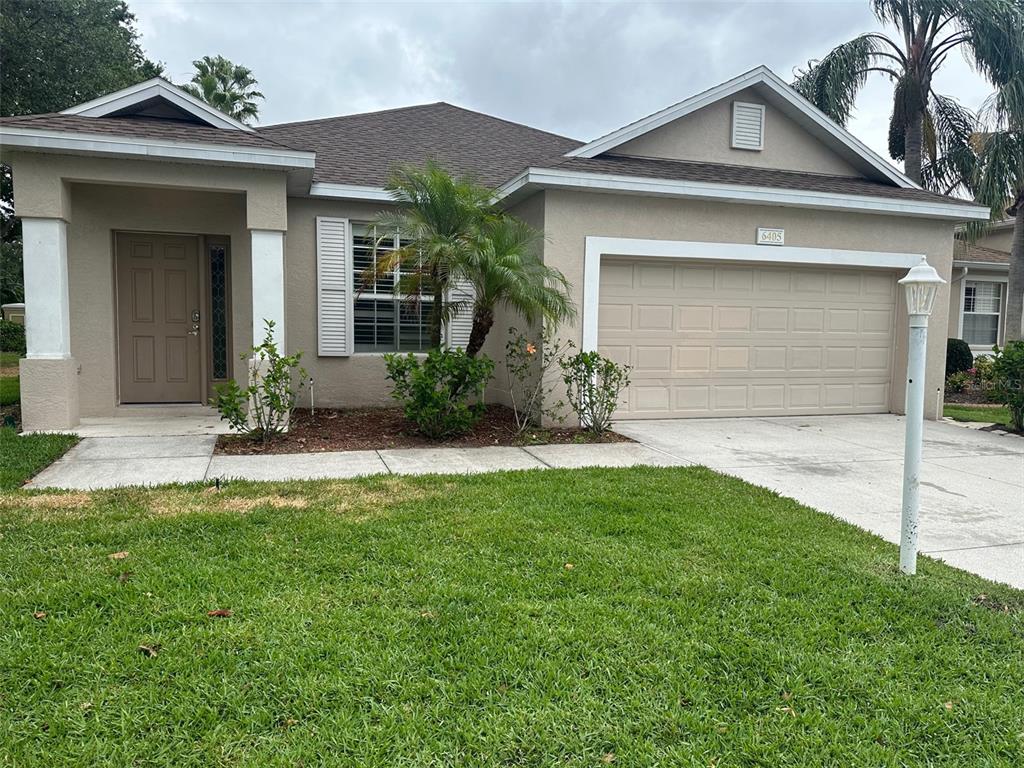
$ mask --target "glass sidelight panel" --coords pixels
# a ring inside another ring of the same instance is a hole
[[[227,295],[227,257],[225,245],[212,244],[209,251],[211,308],[210,317],[212,369],[212,379],[217,380],[224,380],[228,378],[228,328]]]

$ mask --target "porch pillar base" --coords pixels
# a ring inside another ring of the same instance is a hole
[[[20,379],[22,430],[27,431],[66,431],[75,429],[80,424],[79,399],[79,365],[73,357],[59,358],[26,358],[20,360]]]

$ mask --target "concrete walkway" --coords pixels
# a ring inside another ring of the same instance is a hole
[[[568,444],[519,447],[408,449],[241,456],[214,455],[215,435],[150,437],[86,437],[66,455],[35,477],[26,487],[88,490],[138,485],[152,485],[234,479],[273,481],[355,477],[379,474],[460,474],[525,469],[570,468],[593,466],[620,467],[640,465],[679,466],[688,463],[659,450],[634,443],[587,445]]]
[[[904,419],[893,415],[848,416],[673,420],[622,422],[616,429],[648,447],[664,451],[685,462],[704,465],[766,487],[873,532],[898,544],[900,531]],[[1024,438],[975,430],[941,422],[925,422],[923,450],[920,547],[923,552],[980,575],[1024,588]]]

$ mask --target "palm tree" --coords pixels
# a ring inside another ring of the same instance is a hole
[[[413,296],[425,294],[432,296],[430,323],[430,347],[440,348],[443,328],[453,311],[447,299],[451,280],[450,269],[452,264],[465,261],[468,253],[475,246],[477,234],[488,213],[493,192],[467,178],[455,179],[435,163],[429,161],[424,168],[407,167],[396,169],[386,187],[399,207],[397,211],[381,213],[375,223],[379,233],[401,233],[401,247],[389,252],[378,252],[376,271],[380,274],[392,273],[398,267],[402,276],[395,289],[403,294]]]
[[[220,55],[214,57],[206,56],[193,62],[196,71],[189,83],[181,86],[183,90],[204,101],[230,117],[247,124],[258,117],[259,108],[255,100],[264,98],[263,94],[256,89],[258,83],[249,68],[235,64]]]
[[[932,80],[950,52],[960,48],[982,75],[995,84],[1005,82],[1024,66],[1024,11],[1020,0],[870,0],[873,12],[883,26],[896,28],[897,36],[869,32],[842,44],[798,74],[794,87],[836,122],[846,124],[858,94],[872,72],[888,77],[894,86],[893,107],[889,133],[890,156],[904,161],[904,173],[918,184],[929,182],[937,187],[948,186],[950,176],[965,181],[972,173],[970,139],[974,129],[973,117],[953,99],[934,93]],[[932,165],[944,159],[944,167],[933,168],[931,174],[925,174],[925,152]]]
[[[993,220],[1000,220],[1008,216],[1014,220],[1014,225],[1009,264],[1006,316],[1006,341],[1024,338],[1022,331],[1022,314],[1024,310],[1024,71],[1017,77],[998,89],[987,101],[983,109],[984,120],[992,130],[977,134],[978,154],[978,167],[975,180],[976,198],[980,203],[990,206]],[[969,229],[968,236],[976,236],[984,230],[985,224]]]
[[[471,358],[480,351],[493,324],[495,311],[499,306],[514,310],[530,325],[540,321],[562,322],[575,316],[575,309],[570,298],[568,281],[561,272],[542,263],[537,250],[543,235],[521,220],[504,213],[497,213],[483,222],[474,247],[461,254],[462,258],[452,265],[451,272],[454,280],[472,285],[474,299],[472,304],[473,320],[466,352]]]

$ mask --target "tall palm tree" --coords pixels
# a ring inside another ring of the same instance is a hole
[[[993,220],[1000,220],[1008,216],[1014,221],[1009,268],[1006,315],[1006,341],[1024,338],[1022,331],[1022,314],[1024,310],[1024,71],[1018,76],[998,89],[982,108],[988,130],[977,135],[978,167],[975,180],[976,200],[991,207]],[[969,235],[976,236],[985,228],[981,226],[969,229]]]
[[[1005,82],[1024,66],[1024,37],[1020,18],[1024,15],[1020,0],[870,0],[873,12],[883,26],[894,28],[896,35],[891,37],[880,32],[866,33],[836,47],[821,60],[810,62],[808,69],[799,72],[794,84],[798,91],[838,123],[846,124],[859,92],[872,72],[888,77],[894,86],[893,107],[889,133],[889,148],[892,158],[903,161],[905,174],[919,184],[927,182],[939,187],[947,183],[951,174],[965,181],[973,171],[969,141],[975,125],[971,115],[952,99],[933,92],[933,79],[950,52],[960,48],[979,72],[994,84]],[[945,157],[945,165],[926,178],[925,154],[932,165]]]
[[[430,321],[430,347],[440,348],[443,328],[453,311],[447,299],[451,280],[450,269],[453,263],[465,261],[467,253],[475,246],[477,234],[489,211],[492,191],[466,178],[455,179],[434,162],[428,162],[424,168],[405,167],[395,170],[385,188],[399,207],[396,211],[381,213],[375,223],[379,233],[400,233],[401,246],[393,251],[378,252],[376,271],[381,274],[393,273],[399,267],[401,279],[395,289],[413,297],[428,293],[432,298]]]
[[[575,309],[570,298],[568,281],[560,271],[543,264],[538,251],[543,235],[521,220],[504,213],[498,213],[486,219],[477,236],[475,246],[461,254],[461,259],[453,264],[451,270],[454,279],[472,285],[474,298],[472,305],[472,327],[466,350],[468,356],[475,356],[481,349],[494,322],[495,309],[503,307],[516,311],[529,325],[544,320],[557,323],[574,317]]]
[[[193,62],[196,71],[189,83],[181,86],[183,90],[204,101],[230,117],[247,124],[258,117],[259,107],[255,99],[263,99],[264,95],[256,89],[258,83],[250,69],[233,63],[220,55],[214,57],[206,56]]]

